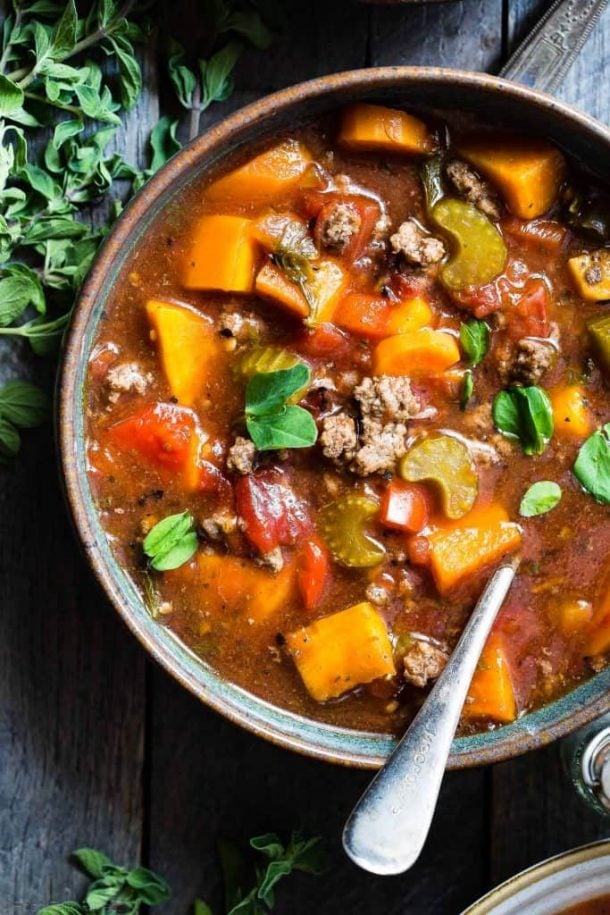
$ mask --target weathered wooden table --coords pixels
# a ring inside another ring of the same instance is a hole
[[[116,616],[84,563],[69,527],[59,485],[51,431],[28,434],[23,453],[14,469],[0,470],[0,914],[32,915],[42,903],[75,897],[81,880],[64,859],[71,850],[85,844],[101,848],[118,861],[146,863],[169,879],[175,894],[163,913],[185,915],[197,893],[212,901],[220,895],[214,840],[220,835],[242,838],[270,830],[286,833],[296,826],[329,837],[333,869],[325,878],[296,878],[279,897],[278,912],[365,915],[456,913],[495,883],[546,856],[609,833],[610,825],[583,807],[561,770],[557,746],[496,767],[447,775],[430,840],[419,864],[404,877],[380,879],[361,873],[341,855],[339,834],[345,815],[370,776],[302,758],[246,734],[206,709],[151,663]],[[268,54],[251,53],[238,67],[237,91],[229,103],[212,108],[210,120],[271,90],[324,73],[379,64],[438,64],[496,72],[530,22],[548,6],[547,0],[474,0],[407,8],[366,7],[351,0],[286,0],[288,29]],[[610,15],[606,15],[562,89],[563,98],[610,122],[610,93],[603,77],[610,53]],[[159,61],[153,48],[146,60],[147,96],[125,125],[121,146],[139,156],[158,110]],[[187,38],[196,35],[197,3],[172,3],[161,29]],[[0,376],[5,379],[32,366],[27,355],[12,348],[0,351]]]

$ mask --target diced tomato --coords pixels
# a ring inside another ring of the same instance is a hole
[[[515,341],[527,336],[545,337],[549,335],[548,307],[549,301],[548,292],[544,282],[540,279],[535,279],[527,283],[523,294],[512,307],[507,307],[503,310],[508,320],[507,328],[509,336]]]
[[[306,541],[299,551],[297,571],[297,583],[306,609],[311,610],[315,608],[322,598],[328,579],[330,567],[330,560],[328,552],[320,538],[315,537]]]
[[[235,485],[235,491],[237,514],[246,522],[245,534],[252,544],[262,553],[269,552],[279,545],[294,544],[299,538],[308,534],[312,527],[305,503],[298,499],[279,470],[274,468],[257,473],[241,477]]]
[[[429,540],[425,537],[421,536],[415,536],[410,538],[407,545],[407,549],[409,560],[413,565],[427,565],[429,560],[430,548]]]
[[[379,519],[383,525],[391,529],[406,531],[413,533],[417,533],[425,527],[429,519],[430,509],[429,499],[425,487],[417,484],[411,484],[399,479],[393,479],[385,490],[381,502]]]
[[[360,227],[342,252],[342,256],[351,261],[356,261],[363,253],[369,243],[374,228],[381,214],[381,206],[377,201],[363,195],[328,192],[311,191],[304,194],[304,205],[307,215],[316,219],[313,232],[316,243],[320,246],[325,224],[338,204],[345,204],[356,210],[360,218]]]
[[[346,355],[350,347],[350,341],[348,336],[333,324],[329,323],[323,323],[315,327],[306,330],[301,334],[296,342],[296,346],[301,353],[316,358],[332,357],[336,359]]]
[[[196,415],[192,410],[173,404],[157,403],[148,406],[131,416],[114,424],[107,429],[107,441],[126,451],[136,451],[159,470],[182,474],[185,486],[192,491],[220,491],[222,476],[216,467],[209,462],[202,460],[201,453],[205,440]]]
[[[453,290],[450,294],[458,307],[470,312],[477,318],[482,319],[495,312],[499,311],[502,307],[502,298],[499,290],[495,282],[480,286],[472,286],[462,290]]]
[[[224,496],[232,495],[232,487],[228,479],[225,477],[217,466],[206,460],[201,460],[198,462],[199,476],[199,483],[198,487],[199,491],[207,493],[217,493]]]
[[[429,299],[435,282],[426,274],[414,272],[409,274],[396,273],[391,275],[389,279],[385,285],[391,297],[398,301],[403,301],[418,297]]]
[[[530,243],[547,252],[555,252],[560,249],[566,237],[567,231],[566,227],[557,222],[542,219],[522,220],[512,215],[501,220],[501,226],[504,233],[522,242]]]

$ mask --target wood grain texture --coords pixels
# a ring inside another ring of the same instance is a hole
[[[409,8],[376,8],[372,11],[370,48],[372,65],[429,65],[493,71],[499,67],[502,50],[502,0],[468,0],[461,2],[427,5]]]
[[[557,94],[561,99],[586,111],[606,124],[610,123],[610,95],[607,90],[605,72],[610,61],[610,9],[606,9],[588,42],[567,76],[561,89]],[[511,50],[515,49],[533,22],[550,7],[550,0],[508,0],[507,35],[507,44]]]

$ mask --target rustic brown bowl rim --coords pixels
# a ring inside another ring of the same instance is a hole
[[[197,170],[198,162],[215,155],[219,158],[238,143],[240,134],[255,125],[260,136],[272,135],[279,114],[295,109],[297,115],[307,102],[321,101],[329,109],[348,99],[405,88],[407,84],[481,91],[516,103],[541,108],[595,144],[610,146],[610,131],[595,119],[542,93],[495,77],[456,69],[425,67],[380,67],[328,75],[281,90],[246,106],[206,131],[167,163],[132,200],[104,243],[86,279],[67,332],[59,380],[58,415],[58,438],[61,470],[70,511],[79,538],[94,573],[120,615],[148,653],[193,694],[226,717],[254,733],[289,748],[320,759],[365,768],[375,768],[382,764],[393,746],[390,737],[379,741],[376,735],[336,728],[336,745],[310,736],[317,723],[269,705],[274,714],[266,720],[248,705],[259,701],[243,691],[239,703],[229,702],[220,681],[212,689],[199,682],[193,667],[180,663],[166,641],[162,642],[157,623],[134,612],[135,586],[126,586],[108,554],[108,545],[100,535],[84,469],[84,440],[82,426],[84,366],[88,356],[87,339],[91,316],[123,248],[128,248],[135,229],[146,223],[152,207]],[[448,766],[456,769],[503,760],[543,745],[581,727],[610,709],[610,668],[558,700],[502,729],[457,739]]]

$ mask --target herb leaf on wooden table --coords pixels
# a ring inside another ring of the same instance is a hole
[[[133,1],[99,0],[91,4],[59,3],[43,0],[29,4],[14,0],[12,13],[5,18],[1,39],[0,66],[0,337],[28,341],[38,356],[54,354],[68,322],[72,305],[99,246],[126,200],[180,148],[179,123],[163,116],[151,132],[149,164],[131,163],[110,147],[118,138],[122,114],[135,106],[142,92],[142,76],[136,48],[152,34],[148,23]],[[258,48],[268,47],[272,35],[254,6],[240,0],[205,0],[212,26],[210,58],[199,63],[200,110],[228,97],[233,89],[232,70],[246,41]],[[17,454],[19,435],[0,413],[0,457]],[[92,204],[103,214],[101,228],[88,224]],[[103,64],[110,55],[116,63],[118,74],[107,77]],[[181,71],[187,84],[180,100],[188,103],[189,78]],[[178,89],[174,61],[172,81]],[[34,156],[32,145],[41,151]]]

